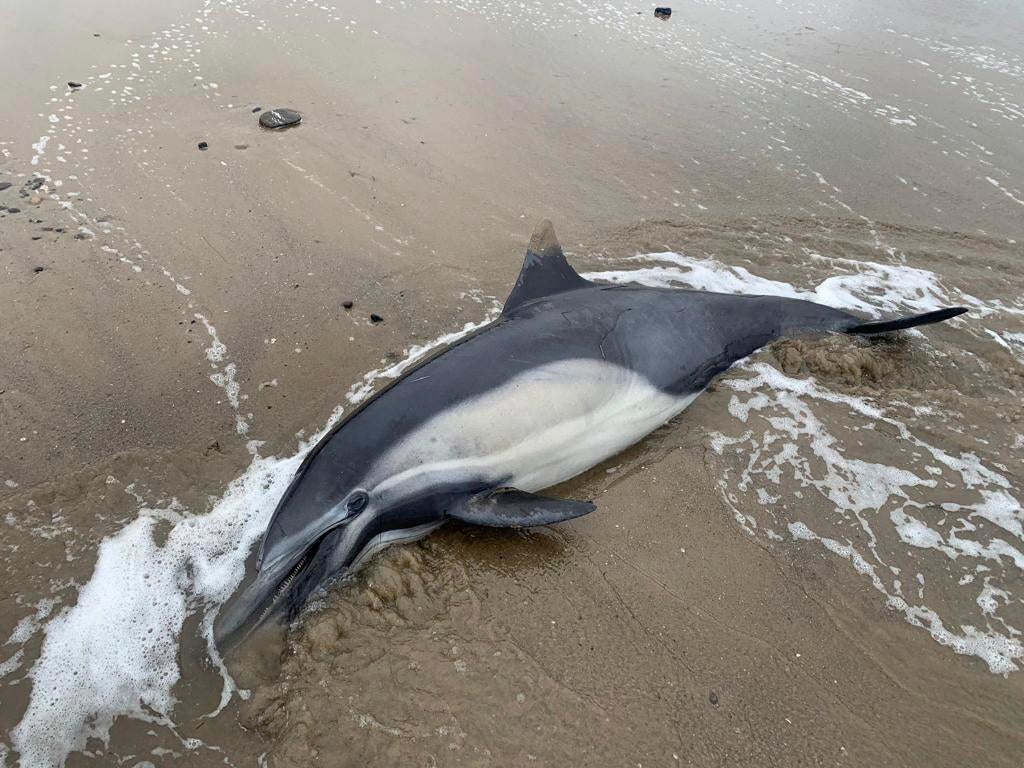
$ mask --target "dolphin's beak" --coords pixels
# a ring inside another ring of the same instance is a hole
[[[284,622],[294,619],[311,593],[330,576],[336,549],[339,545],[344,527],[339,525],[311,541],[304,547],[299,547],[269,562],[263,562],[256,573],[243,588],[224,604],[214,622],[214,639],[222,654],[243,641],[261,626],[271,621]]]
[[[265,564],[246,585],[222,606],[214,622],[214,638],[218,648],[224,653],[244,640],[268,620],[281,618],[290,586],[307,566],[317,549],[316,545],[304,550],[299,550],[290,557],[282,558],[269,565]]]

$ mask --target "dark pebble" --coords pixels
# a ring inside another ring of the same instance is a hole
[[[78,89],[83,87],[81,83],[74,81],[68,81],[67,84],[70,88],[74,89]]]
[[[6,190],[12,186],[13,185],[9,182],[0,182],[0,191]]]
[[[669,7],[656,7],[654,11],[655,16],[661,18],[669,18],[672,13],[672,9]]]
[[[347,300],[342,302],[342,305],[344,309],[348,310],[352,309],[353,305],[354,305],[353,301],[349,300]]]
[[[248,144],[237,144],[233,147],[237,150],[244,150],[248,148]]]
[[[251,111],[255,114],[259,112],[262,110],[262,106],[254,106]]]
[[[8,209],[7,207],[7,212],[13,214],[20,213],[21,209],[14,207],[9,207]]]
[[[32,236],[31,240],[36,241],[42,239],[42,236],[36,235],[38,236]]]
[[[46,269],[42,266],[36,266],[33,271],[36,273],[40,273]]]
[[[383,322],[383,317],[376,314],[371,314],[370,319],[371,323],[379,323]]]
[[[262,127],[270,129],[276,129],[283,128],[298,124],[302,118],[299,112],[285,108],[279,108],[265,111],[259,116],[259,123]]]
[[[711,691],[709,696],[709,700],[712,705],[717,706],[719,702],[719,698],[717,693],[715,691]]]
[[[208,149],[208,143],[205,141],[203,141],[198,143],[198,148],[202,151],[204,151]]]

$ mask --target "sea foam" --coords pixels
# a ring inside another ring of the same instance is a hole
[[[212,621],[218,607],[230,597],[243,578],[247,556],[264,531],[275,506],[307,452],[343,414],[339,406],[321,430],[302,445],[294,455],[283,458],[258,456],[256,443],[250,443],[254,455],[250,465],[206,514],[166,515],[167,510],[140,509],[138,518],[100,545],[95,568],[73,607],[65,608],[46,624],[41,654],[28,675],[34,683],[30,703],[19,724],[11,732],[11,744],[20,753],[23,766],[58,766],[71,752],[84,749],[90,737],[106,742],[115,718],[123,715],[173,728],[174,686],[180,678],[178,654],[182,628],[189,615],[203,614],[202,626],[211,659],[224,675],[223,708],[234,686],[219,658],[212,637]],[[486,319],[409,349],[401,361],[368,372],[349,391],[346,402],[356,405],[371,394],[377,381],[397,377],[420,358],[488,323],[497,313],[493,306]],[[216,343],[208,354],[212,363],[222,360],[227,350],[212,331]],[[169,517],[178,519],[159,544],[158,524]],[[20,624],[16,639],[21,642],[29,638]]]
[[[100,545],[96,567],[73,607],[64,608],[46,623],[41,654],[29,673],[34,684],[30,704],[11,737],[24,765],[61,765],[70,752],[84,749],[89,738],[107,739],[114,720],[121,715],[155,721],[173,729],[174,687],[181,674],[177,659],[183,624],[190,615],[200,614],[212,660],[219,665],[210,628],[217,609],[240,584],[248,552],[261,535],[277,502],[308,449],[341,415],[340,407],[321,430],[289,457],[261,457],[256,450],[247,470],[205,514],[185,514],[160,542],[155,534],[164,510],[140,509],[139,517]],[[661,252],[633,257],[636,268],[587,273],[591,280],[662,287],[676,286],[735,293],[757,293],[809,299],[875,316],[892,312],[925,311],[954,303],[968,304],[984,315],[1000,309],[962,292],[944,288],[935,273],[900,265],[847,261],[844,272],[814,286],[798,287],[709,259]],[[847,545],[811,531],[805,524],[794,520],[788,531],[794,539],[820,543],[868,578],[911,623],[926,628],[939,643],[985,658],[993,672],[1011,672],[1020,656],[1020,644],[1007,637],[970,628],[952,633],[927,605],[912,605],[882,583],[871,563]],[[734,400],[730,411],[740,421],[756,410],[783,405],[805,416],[800,428],[775,422],[781,431],[808,431],[812,454],[841,469],[846,461],[811,409],[812,400],[842,398],[812,381],[788,378],[769,366],[752,366],[751,377],[732,380],[731,387],[748,400]],[[854,474],[870,476],[872,482],[858,486],[837,475],[819,487],[841,510],[865,511],[907,488],[935,483],[929,476],[902,468],[860,462]],[[370,396],[378,380],[397,377],[425,355],[491,321],[499,308],[494,304],[486,319],[409,350],[403,360],[368,372],[350,388],[345,401],[355,404]],[[909,545],[962,553],[973,549],[979,556],[1017,550],[1005,542],[976,542],[937,535],[907,513],[893,522]],[[932,458],[991,493],[1000,488],[998,473],[979,463],[947,454],[921,442]],[[1007,506],[1003,497],[993,496],[973,510],[1009,530],[1020,524],[1020,507]],[[762,437],[750,431],[738,438],[712,435],[712,446],[719,452],[740,447],[746,451]],[[844,401],[867,421],[886,418],[883,409],[860,397]],[[997,611],[1000,589],[987,583],[981,603],[988,614]],[[225,680],[221,706],[231,696],[232,682],[221,665]],[[219,364],[224,351],[215,346],[210,352],[211,364]],[[776,499],[760,481],[764,499]],[[798,466],[801,447],[789,456]],[[740,481],[754,485],[756,472]],[[816,485],[809,473],[804,481]]]

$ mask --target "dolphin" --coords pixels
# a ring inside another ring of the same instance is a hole
[[[592,501],[550,497],[538,492],[574,477],[629,447],[683,411],[719,373],[769,343],[784,336],[833,333],[872,335],[938,322],[968,311],[957,306],[893,320],[868,321],[847,312],[808,301],[781,297],[600,284],[583,279],[568,263],[547,220],[534,233],[518,278],[498,318],[420,362],[333,427],[306,456],[273,514],[259,550],[255,573],[215,617],[215,640],[228,648],[269,619],[292,621],[312,593],[326,581],[354,572],[367,558],[389,544],[421,538],[451,518],[483,526],[523,527],[556,524],[594,511]]]

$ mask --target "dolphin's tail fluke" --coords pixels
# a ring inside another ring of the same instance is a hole
[[[871,321],[857,324],[845,329],[845,333],[860,335],[870,335],[891,332],[944,321],[967,312],[967,307],[951,307],[929,312],[888,320]]]

